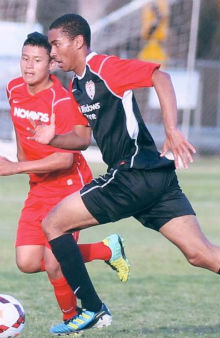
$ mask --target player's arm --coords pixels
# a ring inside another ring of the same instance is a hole
[[[55,171],[66,169],[70,168],[72,166],[73,162],[74,155],[71,153],[53,153],[42,159],[30,161],[23,161],[15,162],[11,161],[4,157],[0,156],[0,176],[6,176],[24,173],[30,174],[31,173],[39,174],[44,173],[49,173]]]
[[[178,128],[177,123],[177,106],[175,92],[171,80],[170,76],[166,73],[157,69],[153,73],[152,77],[152,81],[160,102],[161,109],[163,117],[164,124],[166,136],[162,151],[161,156],[165,156],[168,151],[173,152],[176,169],[179,167],[178,159],[180,157],[182,161],[185,168],[189,167],[188,166],[188,162],[193,162],[192,153],[196,152],[195,148],[191,145],[182,133]]]
[[[91,141],[91,127],[84,125],[74,125],[73,130],[64,134],[55,135],[55,116],[53,113],[51,116],[50,125],[35,125],[33,122],[33,128],[28,128],[28,130],[34,135],[28,138],[43,144],[48,144],[58,148],[66,149],[79,150],[85,150],[90,145]]]
[[[49,144],[55,147],[64,149],[81,150],[85,150],[90,145],[91,141],[91,128],[87,126],[79,125],[75,126],[71,132],[65,134],[55,135],[53,139],[51,140]]]

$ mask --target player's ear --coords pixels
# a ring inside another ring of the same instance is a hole
[[[74,42],[75,46],[79,49],[83,47],[82,46],[84,45],[84,37],[82,35],[78,35],[74,38]]]
[[[50,71],[55,70],[57,66],[57,62],[53,59],[51,59],[49,65],[49,69]]]

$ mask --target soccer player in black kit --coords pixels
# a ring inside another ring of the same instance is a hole
[[[201,230],[191,204],[181,190],[175,172],[180,157],[185,168],[193,161],[192,155],[196,151],[177,127],[177,107],[175,93],[169,75],[159,69],[160,65],[136,60],[121,59],[115,56],[101,55],[90,51],[90,28],[85,19],[75,14],[67,14],[58,18],[51,24],[48,36],[52,47],[51,55],[57,62],[61,70],[74,72],[71,88],[73,98],[78,104],[78,111],[82,119],[82,130],[77,133],[73,132],[62,135],[54,135],[54,119],[49,126],[38,126],[33,132],[33,139],[42,143],[49,143],[57,147],[68,149],[85,149],[90,143],[91,130],[102,153],[103,159],[108,166],[107,173],[95,179],[81,190],[65,198],[47,215],[43,222],[43,228],[64,275],[82,304],[82,309],[77,316],[68,322],[59,324],[52,328],[52,333],[61,334],[68,332],[76,332],[91,327],[109,311],[99,298],[91,282],[77,246],[70,232],[132,216],[141,222],[144,226],[158,231],[179,248],[190,264],[219,273],[220,263],[220,249],[208,241]],[[154,142],[141,117],[132,89],[154,86],[160,102],[166,137],[161,154],[157,150]],[[174,161],[168,160],[165,156],[169,150],[174,154]]]

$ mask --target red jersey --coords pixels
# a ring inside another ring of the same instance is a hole
[[[81,186],[86,183],[91,179],[91,172],[85,160],[79,151],[71,151],[53,147],[49,145],[44,145],[28,139],[27,137],[31,135],[27,128],[28,127],[32,128],[29,118],[37,122],[39,121],[44,124],[49,124],[52,112],[56,113],[55,114],[56,134],[62,134],[71,131],[74,125],[82,125],[82,118],[79,112],[77,103],[73,99],[73,98],[61,84],[57,77],[50,75],[54,85],[33,95],[28,92],[27,86],[22,77],[17,78],[9,82],[7,89],[8,98],[11,108],[11,116],[18,139],[24,152],[27,161],[38,160],[56,152],[70,152],[74,153],[74,162],[72,168],[66,169],[44,174],[30,174],[30,182],[32,184],[41,182],[48,187],[57,188],[74,185]]]

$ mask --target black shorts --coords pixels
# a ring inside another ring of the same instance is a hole
[[[175,171],[171,169],[162,169],[146,170],[132,169],[128,170],[112,169],[107,173],[97,178],[93,179],[91,183],[85,185],[81,191],[82,200],[89,211],[97,220],[101,224],[115,221],[132,216],[142,223],[145,226],[158,231],[167,222],[176,217],[187,215],[195,215],[193,208],[186,197],[180,189]]]

